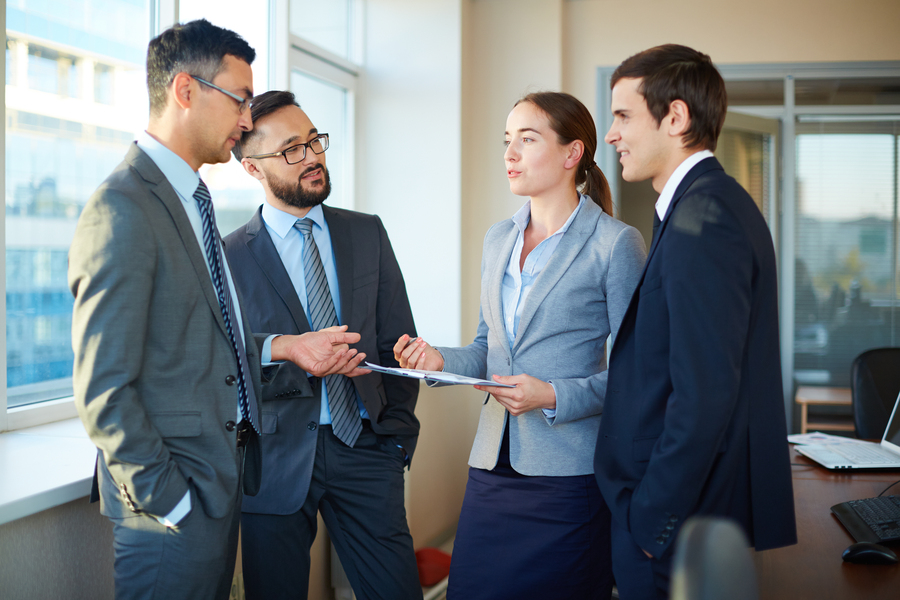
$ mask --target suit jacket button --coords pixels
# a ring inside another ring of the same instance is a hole
[[[226,376],[225,381],[226,385],[230,386],[234,385],[234,384],[236,380],[235,376],[231,375],[227,375],[229,376]]]
[[[225,427],[228,432],[230,432],[234,431],[236,425],[234,421],[230,420],[226,422]]]
[[[656,538],[656,542],[661,545],[665,543],[665,538],[661,537]]]
[[[317,426],[317,423],[313,422],[309,422],[307,426],[310,431],[312,431],[316,430]]]

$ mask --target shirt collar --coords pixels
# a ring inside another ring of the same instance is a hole
[[[530,220],[530,198],[512,217],[513,222],[515,223],[519,230],[523,234]],[[588,197],[579,193],[579,202],[563,226],[552,235],[563,234],[567,231],[581,207]]]
[[[298,218],[294,215],[274,207],[266,201],[262,206],[262,216],[266,224],[278,235],[283,238],[290,232]],[[313,221],[314,224],[324,229],[325,222],[323,209],[321,204],[315,206],[307,213],[306,217]]]
[[[656,211],[661,221],[665,218],[676,190],[684,178],[691,169],[701,161],[715,155],[709,150],[703,150],[693,154],[684,160],[674,171],[666,183],[656,203]]]
[[[199,184],[199,175],[180,157],[144,130],[137,137],[137,144],[153,161],[184,202],[191,200]]]

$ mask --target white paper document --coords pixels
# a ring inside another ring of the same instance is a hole
[[[451,385],[478,385],[515,388],[515,385],[503,384],[488,380],[473,378],[461,375],[445,372],[411,369],[385,367],[366,362],[364,368],[388,374],[425,380],[438,382]]]

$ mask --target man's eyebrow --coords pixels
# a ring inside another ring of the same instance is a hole
[[[254,97],[253,91],[249,88],[245,87],[242,91],[246,100],[252,100]]]
[[[281,143],[281,146],[287,146],[300,139],[300,136],[295,135],[288,138]],[[311,128],[307,136],[308,137],[317,134],[318,132],[316,128]]]

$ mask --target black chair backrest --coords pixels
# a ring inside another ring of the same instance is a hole
[[[852,363],[851,376],[852,407],[857,438],[881,439],[900,390],[900,348],[891,347],[868,350],[859,355]]]
[[[755,567],[748,541],[741,529],[734,521],[720,517],[695,516],[688,519],[679,533],[673,558],[670,600],[757,600],[759,596]]]

